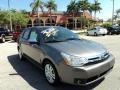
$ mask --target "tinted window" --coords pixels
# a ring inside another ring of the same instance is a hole
[[[0,28],[0,31],[6,31],[2,28]]]
[[[30,34],[29,41],[36,42],[37,40],[37,34],[35,30],[32,30]]]
[[[29,36],[30,30],[29,29],[25,29],[23,36],[24,37],[22,38],[27,40]]]

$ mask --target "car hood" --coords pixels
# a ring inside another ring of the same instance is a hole
[[[71,55],[83,57],[88,57],[96,55],[103,53],[107,51],[105,47],[102,45],[93,41],[82,39],[80,40],[70,40],[63,42],[51,43],[47,43],[47,45],[51,46],[51,47],[56,49],[60,51],[61,52],[63,52]]]

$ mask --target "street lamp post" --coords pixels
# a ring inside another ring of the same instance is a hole
[[[10,0],[8,0],[8,6],[9,14],[10,26],[10,31],[12,31],[12,20],[11,16],[11,12],[10,8],[11,10],[10,5]]]
[[[113,6],[112,17],[112,26],[114,23],[114,0],[113,1]]]

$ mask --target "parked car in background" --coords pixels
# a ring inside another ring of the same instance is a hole
[[[9,32],[6,30],[8,29],[0,28],[0,41],[4,43],[5,41],[5,37],[9,35]]]
[[[99,26],[97,27],[95,27],[91,29],[88,29],[87,34],[88,35],[95,35],[93,36],[102,35],[106,35],[107,33],[107,29]]]
[[[108,32],[109,35],[118,34],[116,35],[120,34],[120,26],[112,26],[107,28]]]
[[[36,64],[37,65],[42,67],[47,81],[51,84],[55,84],[60,81],[62,81],[70,84],[79,85],[87,85],[101,79],[102,78],[109,72],[111,71],[114,65],[114,56],[108,52],[108,50],[102,45],[98,43],[80,38],[80,37],[71,31],[69,29],[58,26],[46,26],[44,27],[37,27],[27,28],[23,31],[18,39],[17,44],[18,42],[17,47],[19,54],[20,60],[23,60],[25,57]]]
[[[12,34],[12,40],[17,41],[18,38],[22,31],[23,30],[16,30],[18,31],[13,31]]]

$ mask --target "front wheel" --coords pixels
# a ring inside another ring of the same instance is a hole
[[[18,48],[18,52],[20,60],[23,61],[24,59],[24,57],[22,51],[19,49]]]
[[[112,35],[112,32],[109,32],[109,35]]]
[[[87,31],[86,35],[89,36],[89,33]]]
[[[44,65],[44,72],[46,79],[47,80],[49,84],[54,85],[58,83],[58,81],[59,81],[57,72],[53,64],[49,62],[46,62]]]
[[[95,31],[94,34],[94,36],[97,36],[98,35]]]
[[[5,43],[5,37],[2,37],[2,43]]]

